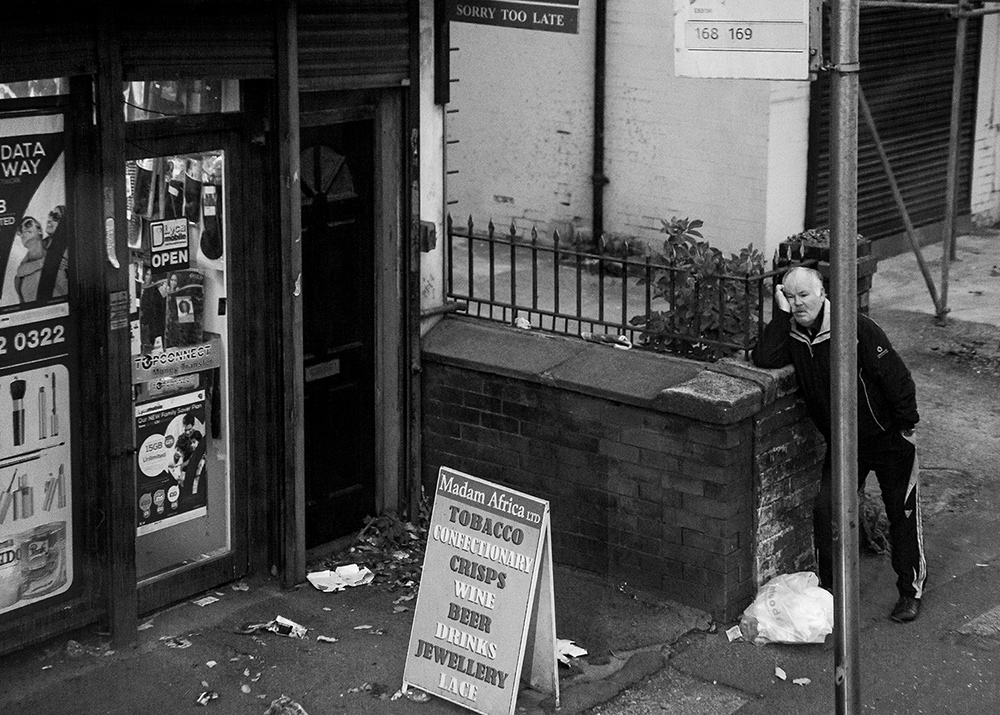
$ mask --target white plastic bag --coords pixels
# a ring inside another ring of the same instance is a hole
[[[833,595],[818,586],[818,577],[809,571],[776,576],[761,587],[753,603],[744,611],[739,625],[744,637],[758,645],[769,643],[823,643],[826,635],[832,632],[834,619]]]

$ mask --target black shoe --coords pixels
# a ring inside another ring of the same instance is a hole
[[[890,616],[893,621],[901,623],[910,622],[914,621],[919,615],[921,603],[919,599],[907,596],[901,596],[892,611]]]

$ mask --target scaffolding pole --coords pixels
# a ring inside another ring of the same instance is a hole
[[[956,35],[946,180],[945,213],[942,230],[942,272],[940,297],[936,296],[932,281],[923,262],[912,228],[889,168],[888,162],[876,136],[876,143],[880,156],[893,185],[893,192],[904,218],[908,236],[912,244],[935,306],[937,324],[944,325],[950,309],[947,305],[948,297],[950,262],[956,259],[957,251],[955,233],[961,113],[962,87],[968,25],[969,18],[977,18],[1000,13],[1000,6],[974,9],[970,0],[957,0],[953,3],[933,2],[924,2],[920,0],[859,0],[860,7],[869,8],[885,8],[945,12],[956,21]],[[861,108],[867,112],[866,118],[874,134],[874,124],[866,107]]]
[[[951,107],[948,162],[946,180],[945,213],[942,243],[942,277],[941,296],[936,316],[936,323],[944,326],[949,309],[947,305],[950,262],[955,259],[956,251],[954,232],[955,224],[959,142],[960,142],[961,95],[968,19],[960,12],[957,19]],[[967,9],[967,0],[960,0],[961,9]]]
[[[831,309],[833,358],[831,369],[831,449],[835,614],[835,698],[837,715],[858,715],[860,711],[858,553],[857,370],[857,209],[860,0],[834,0],[831,21],[831,104],[830,171],[831,193]]]

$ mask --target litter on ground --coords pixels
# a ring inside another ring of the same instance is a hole
[[[564,664],[569,665],[572,658],[578,658],[587,655],[587,651],[575,644],[572,640],[564,639],[557,639],[557,659]]]
[[[179,649],[185,649],[191,646],[192,642],[187,638],[179,636],[165,636],[158,639],[170,648]]]
[[[203,691],[196,699],[196,704],[203,706],[207,706],[210,701],[215,700],[219,698],[219,694],[214,691]]]
[[[237,632],[244,634],[255,634],[265,632],[269,632],[288,637],[304,639],[308,629],[301,625],[279,615],[274,619],[270,621],[262,623],[248,623],[243,625]]]
[[[374,573],[366,567],[362,567],[355,564],[340,566],[333,570],[318,571],[307,574],[307,579],[317,589],[324,592],[334,592],[341,591],[347,588],[368,584],[374,579]]]
[[[431,696],[426,692],[408,685],[404,683],[401,689],[404,695],[411,701],[421,703],[428,702]]]
[[[263,715],[309,715],[299,703],[284,695],[282,695],[273,701]]]

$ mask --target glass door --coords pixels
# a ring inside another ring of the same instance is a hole
[[[226,303],[231,281],[228,253],[231,237],[229,222],[235,196],[231,166],[234,153],[222,137],[206,139],[205,148],[191,151],[190,137],[184,143],[185,151],[145,151],[126,163],[132,358],[133,423],[135,454],[136,566],[140,589],[140,607],[147,610],[240,575],[246,568],[245,522],[235,519],[233,505],[240,491],[232,465],[230,321]],[[183,571],[184,579],[170,578]]]

